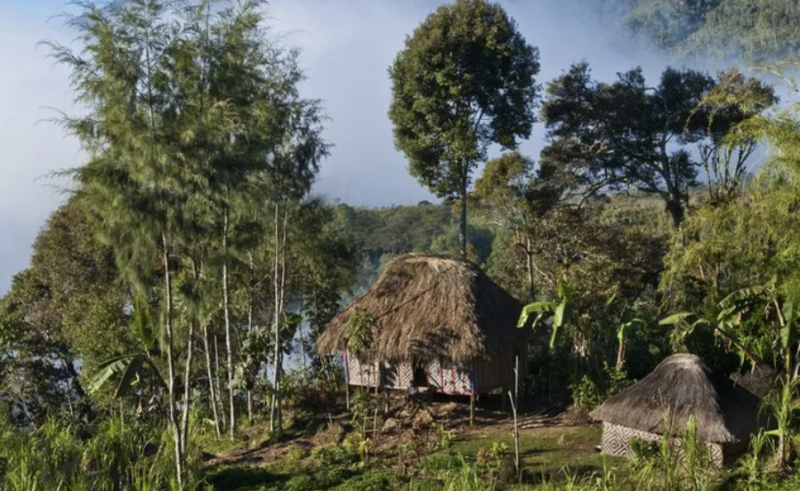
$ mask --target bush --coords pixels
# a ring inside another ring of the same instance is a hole
[[[354,477],[333,488],[333,491],[385,491],[391,489],[397,478],[394,476],[383,471],[370,471]]]
[[[607,364],[602,374],[603,379],[599,384],[587,375],[583,376],[580,381],[570,385],[574,403],[577,409],[588,412],[596,408],[608,398],[622,391],[631,385],[632,381],[628,379],[625,371],[614,368],[609,368]]]
[[[312,451],[311,458],[321,465],[351,464],[358,462],[358,455],[350,451],[345,447],[341,445],[328,445],[330,446],[318,448]]]
[[[465,465],[466,460],[462,455],[450,453],[440,453],[425,458],[419,461],[417,467],[419,470],[431,472],[438,471],[448,471],[453,469],[457,469]]]

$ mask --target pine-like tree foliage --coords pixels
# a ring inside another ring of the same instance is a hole
[[[163,351],[167,363],[170,421],[175,433],[178,470],[185,451],[195,332],[201,328],[207,345],[207,325],[215,319],[214,308],[223,296],[228,378],[232,381],[235,350],[231,325],[245,315],[232,315],[229,292],[231,272],[241,270],[241,263],[257,245],[270,201],[277,214],[279,203],[299,201],[308,192],[328,147],[321,137],[323,116],[319,101],[302,99],[297,87],[304,77],[297,63],[297,53],[278,44],[263,27],[265,2],[256,0],[239,2],[132,1],[81,4],[82,12],[68,23],[81,33],[81,52],[50,43],[54,58],[72,70],[71,81],[84,116],[59,120],[67,130],[79,138],[90,157],[88,164],[72,172],[105,241],[113,251],[118,265],[133,286],[160,308]],[[182,421],[176,416],[177,386],[183,385]],[[230,428],[234,428],[234,388],[230,386]],[[179,382],[179,353],[185,354],[183,381]],[[280,244],[276,238],[271,253],[278,259]],[[280,318],[277,299],[271,310]]]

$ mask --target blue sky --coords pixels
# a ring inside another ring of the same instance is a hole
[[[407,174],[404,158],[394,149],[390,124],[386,115],[390,98],[387,68],[403,45],[404,37],[441,2],[417,0],[272,0],[269,8],[273,29],[293,45],[303,48],[302,62],[308,77],[302,89],[305,96],[322,99],[330,118],[326,138],[334,144],[331,157],[324,163],[314,191],[324,196],[357,205],[384,206],[415,203],[433,197]],[[36,43],[46,38],[69,42],[74,36],[55,19],[47,20],[63,11],[66,2],[47,0],[0,0],[0,149],[0,231],[0,295],[6,291],[14,274],[27,266],[31,243],[51,212],[65,199],[58,183],[46,177],[51,171],[78,166],[83,159],[78,145],[54,125],[40,121],[53,115],[45,107],[73,110],[66,72],[47,59],[47,52]],[[530,43],[540,48],[542,68],[540,82],[552,79],[574,62],[588,59],[598,79],[609,79],[617,72],[641,64],[652,77],[666,64],[650,52],[627,46],[624,53],[612,41],[613,36],[591,11],[589,0],[501,1]],[[522,144],[522,150],[535,158],[543,143],[542,127],[537,127],[530,140]]]

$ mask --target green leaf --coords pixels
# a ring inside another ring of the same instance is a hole
[[[550,342],[550,349],[554,349],[560,325],[558,325],[554,323],[553,326]]]
[[[771,283],[765,285],[761,285],[744,288],[733,292],[727,296],[718,304],[720,308],[724,309],[726,308],[735,306],[742,303],[751,303],[760,299],[764,292],[768,291],[771,287]]]
[[[298,314],[284,314],[283,319],[283,327],[287,327],[293,329],[300,325],[302,322],[302,316]]]
[[[659,321],[659,325],[676,325],[687,321],[696,315],[692,312],[680,312],[671,315]]]
[[[519,318],[517,326],[519,328],[523,327],[527,322],[530,316],[536,312],[538,315],[537,320],[541,318],[544,314],[553,312],[554,308],[553,302],[538,301],[540,302],[534,302],[523,307],[522,312]],[[534,325],[537,323],[534,320]]]
[[[786,324],[780,329],[781,337],[781,342],[783,349],[787,349],[791,347],[796,343],[798,336],[797,327],[797,323],[792,321],[792,308],[791,303],[788,303],[789,314],[786,318]],[[786,314],[787,308],[785,304],[784,309],[784,315]]]
[[[645,326],[647,324],[640,318],[634,318],[629,321],[622,324],[619,328],[617,333],[617,337],[620,342],[624,342],[627,337],[628,333],[632,328]]]
[[[565,298],[562,302],[557,305],[554,312],[553,325],[557,328],[562,326],[569,321],[572,312],[571,303]]]
[[[782,313],[786,324],[793,322],[793,301],[786,301],[783,305]]]
[[[143,359],[142,355],[137,355],[132,358],[123,372],[115,392],[114,397],[119,398],[127,395],[135,379],[139,377]]]
[[[104,362],[99,367],[99,371],[91,380],[89,384],[89,389],[90,393],[96,392],[101,389],[110,378],[116,374],[123,372],[130,363],[131,359],[136,355],[121,355],[123,356],[118,356]]]

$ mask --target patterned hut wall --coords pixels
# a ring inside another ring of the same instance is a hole
[[[350,385],[361,386],[375,386],[376,380],[376,375],[377,363],[368,363],[362,362],[350,353],[345,352],[345,356],[347,371],[347,380]]]
[[[426,367],[428,382],[429,387],[438,391],[444,391],[444,386],[443,369],[438,361],[434,361],[429,364]]]
[[[447,394],[472,394],[472,389],[471,369],[466,368],[460,368],[450,364],[434,361],[426,366],[427,375],[429,387],[439,392]]]
[[[658,442],[662,439],[660,435],[609,423],[603,421],[603,427],[601,443],[602,452],[607,454],[629,458],[633,458],[632,442],[635,440],[641,440],[647,442]],[[712,443],[707,443],[713,464],[717,466],[722,466],[724,461],[724,456],[723,445]],[[676,438],[672,441],[680,453],[681,440]]]
[[[413,379],[413,370],[410,363],[403,363],[395,364],[383,363],[382,372],[382,387],[393,389],[406,389],[411,386]]]
[[[377,363],[368,363],[360,361],[350,353],[345,353],[348,384],[356,386],[375,387],[377,379]],[[395,365],[387,363],[382,363],[380,372],[381,386],[385,388],[396,389],[405,389],[409,387],[413,380],[413,371],[410,363],[402,363]]]

